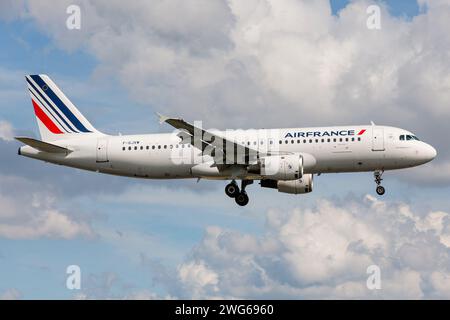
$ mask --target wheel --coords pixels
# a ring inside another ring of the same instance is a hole
[[[385,192],[385,188],[382,186],[377,186],[376,191],[378,195],[383,195]]]
[[[235,197],[235,199],[236,203],[241,206],[244,206],[248,204],[249,200],[249,198],[246,192],[245,191],[240,193]]]
[[[234,198],[239,194],[239,190],[238,186],[234,183],[229,183],[225,188],[225,192],[229,197]]]

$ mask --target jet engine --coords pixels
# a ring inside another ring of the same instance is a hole
[[[293,154],[289,155],[283,155],[269,156],[261,158],[259,166],[260,173],[259,174],[265,178],[276,180],[295,180],[301,178],[303,175],[303,157],[298,154]]]
[[[261,187],[272,188],[276,189],[280,192],[292,194],[300,194],[312,192],[313,188],[313,174],[304,174],[301,179],[293,180],[279,180],[265,179],[261,180]]]

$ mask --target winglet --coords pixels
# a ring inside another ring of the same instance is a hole
[[[159,123],[161,124],[165,122],[169,119],[170,119],[170,118],[161,114],[156,112],[157,116],[158,114],[159,119]]]

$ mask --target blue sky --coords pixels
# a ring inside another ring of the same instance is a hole
[[[368,206],[364,197],[375,194],[371,173],[333,175],[316,177],[314,193],[302,196],[280,194],[273,190],[263,190],[256,184],[249,187],[251,201],[248,207],[239,208],[223,194],[224,183],[204,181],[143,181],[102,175],[49,165],[16,156],[17,142],[1,139],[0,174],[3,180],[0,195],[18,205],[40,195],[48,197],[48,206],[89,227],[93,234],[66,238],[47,234],[29,238],[0,237],[0,293],[14,289],[25,299],[69,299],[79,295],[92,298],[113,298],[135,297],[139,292],[160,297],[172,296],[189,298],[213,296],[180,275],[195,264],[205,275],[216,274],[221,281],[210,280],[215,295],[229,297],[311,297],[305,289],[309,282],[303,278],[293,285],[300,290],[298,295],[290,296],[277,289],[264,294],[236,293],[221,284],[228,270],[221,270],[217,262],[205,256],[209,228],[214,226],[222,229],[224,241],[255,239],[271,238],[270,216],[276,214],[282,217],[291,213],[317,210],[317,216],[322,216],[321,203],[328,200],[338,215],[343,211],[353,212],[352,206],[378,212],[375,204]],[[272,126],[292,125],[305,116],[300,110],[289,119],[273,118],[273,124],[262,116],[268,109],[255,113],[239,103],[247,103],[268,108],[275,101],[281,101],[279,107],[291,108],[286,98],[279,100],[258,90],[258,85],[248,85],[248,78],[243,76],[236,81],[243,91],[235,96],[232,81],[220,79],[215,85],[192,88],[171,78],[173,70],[152,65],[147,72],[153,76],[144,79],[147,87],[139,88],[128,81],[127,73],[133,64],[110,72],[115,60],[97,48],[96,30],[86,31],[91,40],[75,45],[74,49],[67,49],[69,33],[62,37],[54,27],[55,22],[36,15],[40,5],[24,3],[24,7],[11,14],[12,19],[0,19],[0,38],[2,42],[0,53],[0,96],[3,102],[0,111],[0,119],[10,124],[16,134],[39,135],[24,81],[25,73],[48,73],[94,125],[102,131],[113,134],[142,133],[169,131],[168,127],[161,127],[154,115],[155,111],[181,112],[191,120],[199,117],[217,127],[225,117],[228,124],[238,117],[237,124]],[[423,173],[428,179],[422,184],[409,175],[416,169],[410,171],[386,174],[384,184],[387,190],[385,206],[397,212],[407,207],[418,217],[425,217],[431,212],[450,212],[448,198],[449,184],[444,175]],[[200,70],[216,54],[229,46],[227,40],[199,36],[181,35],[171,36],[173,20],[168,18],[149,31],[150,36],[162,42],[160,33],[175,41],[167,44],[167,50],[181,47],[179,55],[184,57],[176,64],[188,70],[193,65]],[[394,119],[380,115],[374,105],[391,105],[376,99],[367,105],[359,105],[363,110],[362,115],[342,109],[341,116],[306,116],[314,124],[346,121],[350,123],[373,117],[400,125],[401,121],[393,110]],[[385,1],[392,19],[399,19],[403,27],[410,28],[414,19],[423,13],[415,1]],[[66,267],[72,264],[80,265],[82,272],[82,291],[66,290]],[[430,125],[422,122],[417,125],[419,135],[429,141],[446,130],[443,124]],[[397,274],[409,268],[406,261],[391,265],[393,284],[404,280]],[[333,14],[339,19],[340,10],[346,10],[348,1],[330,1]],[[437,109],[424,116],[425,122],[433,116],[444,120],[449,114]],[[333,36],[340,41],[354,33],[351,28]],[[238,70],[249,60],[248,56],[226,69]],[[194,51],[197,40],[209,49],[208,53]],[[387,297],[403,297],[404,290],[388,292]],[[408,104],[412,101],[400,94],[395,102]],[[427,277],[418,269],[423,279],[439,277],[428,270]],[[439,160],[444,165],[448,159],[446,149]],[[335,291],[324,293],[323,297],[340,296]],[[134,27],[131,16],[126,16],[126,25]],[[424,103],[429,96],[410,98]],[[337,276],[323,282],[340,283]],[[438,146],[443,146],[447,141],[435,139]],[[209,115],[216,108],[220,110],[218,116]],[[0,210],[6,214],[9,207],[5,205]],[[249,64],[245,70],[252,70],[255,65]],[[345,82],[347,76],[344,72],[340,81]],[[348,93],[356,86],[351,81]],[[341,60],[330,53],[329,59]],[[298,126],[308,126],[302,119]],[[208,82],[199,76],[198,83]],[[18,206],[18,222],[22,207]],[[449,248],[441,248],[447,255]],[[202,269],[205,263],[209,271]]]
[[[388,7],[391,14],[395,16],[412,18],[420,13],[420,9],[419,5],[416,1],[406,0],[393,0],[389,1],[384,2]],[[341,8],[345,8],[349,1],[345,0],[330,0],[330,3],[333,14],[337,14]]]

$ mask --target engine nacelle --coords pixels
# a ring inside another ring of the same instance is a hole
[[[282,155],[270,156],[261,158],[260,167],[260,175],[266,178],[276,180],[295,180],[301,178],[303,175],[303,157],[298,154],[293,154],[291,155]]]
[[[301,179],[285,181],[287,180],[275,180],[267,179],[261,180],[261,186],[264,187],[278,189],[279,192],[287,193],[292,194],[300,194],[312,192],[313,188],[313,174],[304,174]]]

